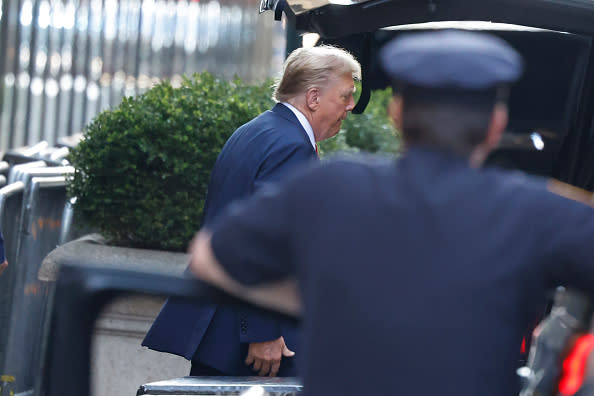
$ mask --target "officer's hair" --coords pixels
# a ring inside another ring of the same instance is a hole
[[[311,88],[324,86],[332,75],[342,76],[350,73],[354,79],[361,80],[361,67],[358,61],[348,52],[339,48],[327,45],[309,48],[299,48],[293,51],[287,58],[284,64],[282,74],[275,84],[273,97],[276,101],[285,102],[297,95],[304,93]]]
[[[494,106],[471,106],[454,103],[407,103],[405,99],[403,103],[402,126],[402,133],[407,144],[416,145],[433,146],[459,155],[468,156],[486,137]]]

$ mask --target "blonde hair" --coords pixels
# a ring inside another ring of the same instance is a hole
[[[361,67],[358,61],[348,52],[342,49],[332,46],[326,45],[321,46],[306,48],[299,48],[293,51],[287,58],[284,64],[282,74],[275,84],[273,97],[276,101],[283,102],[288,100],[299,94],[306,92],[310,88],[323,86],[332,75],[340,76],[351,72],[353,79],[361,80]]]

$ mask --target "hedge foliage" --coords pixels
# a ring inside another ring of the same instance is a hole
[[[270,80],[263,84],[247,84],[237,79],[230,81],[220,80],[205,72],[184,79],[180,88],[174,88],[167,82],[160,83],[142,95],[125,98],[117,108],[100,113],[84,130],[84,140],[70,153],[69,160],[76,169],[68,184],[69,196],[76,197],[75,209],[88,225],[97,228],[115,245],[168,250],[184,250],[200,224],[210,171],[223,144],[236,128],[272,106]],[[398,140],[386,117],[385,106],[390,94],[386,91],[374,94],[364,116],[350,115],[343,125],[345,130],[336,138],[321,144],[322,151],[326,153],[338,150],[355,151],[359,150],[397,152]]]
[[[163,82],[145,93],[136,97],[125,98],[117,108],[100,113],[85,129],[83,141],[70,153],[69,160],[77,170],[69,183],[69,195],[77,198],[75,209],[91,225],[96,227],[115,244],[127,246],[171,250],[183,250],[199,226],[211,168],[224,143],[237,126],[243,124],[271,106],[270,89],[264,85],[247,85],[238,80],[229,82],[217,79],[207,72],[183,80],[181,87],[175,89],[167,82]]]

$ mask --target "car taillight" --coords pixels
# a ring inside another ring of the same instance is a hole
[[[588,356],[594,348],[594,334],[588,334],[578,338],[566,358],[563,363],[561,377],[559,383],[559,391],[562,396],[572,396],[579,390],[583,383]]]

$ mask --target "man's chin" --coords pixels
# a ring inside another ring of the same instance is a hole
[[[334,130],[329,136],[329,138],[335,137],[340,131],[340,128],[338,128]]]

